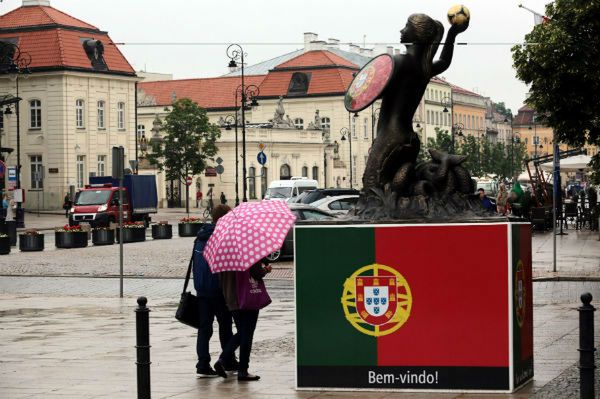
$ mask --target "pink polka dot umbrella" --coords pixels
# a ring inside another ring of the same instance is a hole
[[[228,271],[245,271],[258,261],[271,253],[280,249],[289,230],[293,225],[296,218],[284,201],[244,202],[220,219],[204,250],[204,255],[213,273]]]

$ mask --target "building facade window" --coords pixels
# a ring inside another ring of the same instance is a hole
[[[268,178],[267,174],[268,170],[267,168],[263,166],[261,169],[261,198],[264,198],[266,191],[268,187]]]
[[[105,176],[106,172],[106,155],[98,155],[97,175],[98,176]]]
[[[249,198],[252,199],[256,199],[256,171],[255,167],[249,167],[248,172],[248,184]]]
[[[435,125],[439,125],[439,112],[436,111],[435,114]]]
[[[308,177],[308,168],[307,166],[303,166],[302,169],[302,177]]]
[[[317,166],[313,166],[312,171],[312,179],[318,181],[319,173],[319,168]]]
[[[431,124],[431,111],[429,110],[427,110],[427,124]]]
[[[321,125],[322,129],[326,130],[330,130],[331,122],[329,117],[322,117],[321,120]]]
[[[2,112],[0,112],[0,131],[3,131],[4,129],[4,113]]]
[[[138,139],[145,135],[145,125],[140,124],[138,125],[137,126],[137,135]]]
[[[353,155],[352,164],[352,175],[353,173],[352,179],[352,183],[355,184],[356,184],[357,180],[357,163],[358,157],[355,155]]]
[[[79,99],[77,100],[76,101],[75,109],[76,123],[76,127],[79,128],[83,128],[85,127],[84,118],[84,100],[80,99]]]
[[[357,138],[357,124],[356,117],[352,117],[350,122],[351,126],[351,130],[352,138]]]
[[[122,130],[125,129],[125,103],[123,102],[119,102],[117,108],[117,115],[118,129]]]
[[[302,130],[304,127],[304,122],[302,118],[295,118],[294,121],[294,125],[296,128],[297,129]]]
[[[105,128],[105,102],[101,100],[97,102],[97,126],[100,130]]]
[[[42,115],[41,100],[30,100],[30,129],[41,129],[42,125]]]
[[[31,190],[39,190],[43,189],[44,170],[42,160],[42,155],[34,155],[30,157],[31,182]]]
[[[366,139],[368,139],[368,120],[369,119],[365,118],[363,120],[363,130],[364,134],[363,138]]]
[[[76,168],[77,172],[77,187],[79,188],[83,188],[85,184],[85,156],[81,155],[78,155],[77,158]]]
[[[291,177],[291,169],[289,165],[287,164],[283,164],[280,168],[280,179],[283,180],[289,180]]]

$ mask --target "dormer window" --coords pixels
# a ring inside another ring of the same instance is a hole
[[[292,76],[289,85],[287,94],[291,96],[298,95],[304,95],[307,93],[310,81],[311,75],[310,73],[295,72]]]
[[[103,43],[99,40],[92,39],[86,38],[82,38],[81,41],[84,49],[91,63],[92,68],[96,70],[103,71],[109,70],[103,57],[104,49]]]

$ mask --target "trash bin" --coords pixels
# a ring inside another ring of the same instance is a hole
[[[10,245],[12,246],[16,246],[17,240],[17,222],[15,221],[3,221],[0,225],[0,233],[8,235],[10,240]]]

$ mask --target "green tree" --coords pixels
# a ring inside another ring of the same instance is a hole
[[[497,112],[502,115],[510,119],[512,116],[512,112],[510,108],[506,108],[506,106],[504,102],[497,102],[499,103],[494,103],[494,107],[496,111]]]
[[[460,142],[455,142],[456,148],[456,153],[462,155],[466,155],[467,158],[463,165],[471,174],[473,176],[481,176],[483,172],[480,161],[481,157],[481,140],[476,137],[472,135],[465,135]]]
[[[220,137],[220,130],[218,126],[210,123],[206,112],[190,99],[182,98],[172,103],[172,110],[166,117],[162,130],[164,134],[163,139],[152,142],[152,153],[148,155],[149,162],[158,167],[159,171],[164,171],[168,180],[178,180],[184,183],[187,176],[198,175],[204,171],[208,161],[217,154],[216,140]]]
[[[527,103],[537,111],[542,122],[554,130],[557,141],[579,148],[586,143],[596,146],[600,145],[600,110],[596,94],[600,92],[600,48],[599,44],[600,30],[600,1],[578,0],[556,0],[546,6],[546,15],[549,19],[546,23],[538,25],[526,36],[524,41],[531,44],[517,45],[512,48],[514,64],[518,78],[530,86],[530,92]],[[596,181],[600,181],[600,154],[596,154],[591,161]]]

